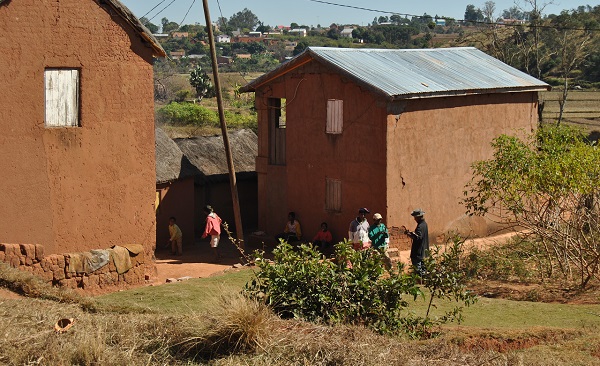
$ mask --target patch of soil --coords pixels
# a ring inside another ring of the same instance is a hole
[[[516,350],[520,350],[529,348],[543,344],[555,344],[573,339],[581,335],[580,332],[575,331],[546,329],[542,329],[536,331],[513,334],[487,333],[472,335],[459,340],[455,340],[461,350],[466,352],[483,351],[494,351],[503,353]]]
[[[0,287],[0,299],[18,299],[22,298],[22,296],[12,291],[2,287]]]
[[[481,297],[506,299],[510,300],[552,303],[579,304],[600,304],[600,288],[597,286],[592,287],[583,292],[577,288],[571,287],[558,283],[547,283],[541,284],[483,280],[469,282],[469,289]]]

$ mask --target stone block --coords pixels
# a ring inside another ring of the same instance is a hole
[[[60,281],[64,279],[66,279],[64,267],[62,267],[62,268],[55,265],[54,265],[52,269],[53,277],[54,280]],[[72,280],[73,278],[69,279],[67,280]]]
[[[38,261],[42,261],[42,260],[44,257],[44,246],[40,244],[35,244],[35,259]]]
[[[66,266],[65,260],[65,256],[63,255],[57,255],[57,264],[59,267],[64,269]]]
[[[28,266],[32,266],[34,262],[34,259],[32,258],[26,257],[25,260],[25,265]]]
[[[43,271],[51,271],[52,266],[52,262],[51,257],[44,257],[40,262],[41,267],[45,270]]]
[[[111,259],[109,259],[108,270],[110,272],[116,272],[116,267],[113,260]]]
[[[0,251],[0,262],[4,262],[5,260],[5,253],[4,251]]]
[[[25,265],[26,260],[25,256],[19,255],[21,256],[18,256],[20,263],[20,265]]]
[[[82,285],[83,289],[93,289],[98,287],[99,285],[99,276],[97,275],[91,275],[87,276],[83,276],[81,280]]]
[[[15,244],[3,244],[4,248],[4,251],[7,256],[16,256],[20,255],[20,249],[19,245]]]
[[[18,268],[20,264],[20,262],[19,257],[15,256],[12,256],[9,263],[11,267],[16,268]]]
[[[52,282],[54,278],[53,273],[52,271],[42,271],[40,275],[38,276],[41,277],[44,281],[48,282]]]
[[[35,259],[35,245],[29,244],[20,244],[20,249],[21,255],[28,259],[32,261]]]
[[[66,288],[75,289],[78,287],[78,283],[76,278],[72,278],[70,279],[62,279],[58,282],[60,287]]]

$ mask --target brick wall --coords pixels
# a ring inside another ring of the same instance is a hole
[[[412,241],[410,237],[404,234],[403,229],[393,226],[388,228],[388,230],[390,237],[390,242],[389,244],[390,248],[395,248],[399,251],[411,250]]]
[[[89,290],[140,284],[145,282],[144,251],[137,254],[129,253],[132,268],[121,274],[118,273],[111,253],[107,263],[95,271],[89,272],[69,272],[69,265],[72,259],[76,256],[80,257],[90,252],[44,255],[44,246],[37,244],[0,244],[0,262],[4,262],[15,268],[32,273],[55,286],[75,289],[79,288]]]

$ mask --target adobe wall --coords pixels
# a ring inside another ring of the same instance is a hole
[[[137,254],[132,253],[126,250],[117,253],[112,249],[101,251],[107,260],[102,262],[100,268],[93,270],[89,270],[89,263],[84,264],[81,259],[84,256],[91,257],[91,252],[59,254],[53,254],[45,255],[44,245],[24,244],[0,244],[0,261],[8,264],[12,267],[31,273],[54,286],[74,289],[78,288],[86,290],[107,289],[142,284],[152,276],[146,272],[145,261],[146,257],[144,252]],[[120,257],[125,261],[119,262],[119,267],[116,266],[114,258],[120,255],[125,255]],[[126,261],[126,267],[122,267]]]
[[[537,92],[463,96],[447,98],[434,98],[396,103],[391,114],[387,117],[388,133],[387,141],[388,151],[387,171],[388,203],[387,221],[390,226],[406,225],[412,231],[416,225],[409,213],[416,208],[422,208],[426,213],[430,236],[433,238],[450,230],[457,230],[469,236],[484,236],[495,228],[479,217],[470,218],[465,215],[465,208],[458,203],[463,197],[464,187],[472,177],[471,164],[476,161],[491,158],[493,151],[491,145],[492,139],[502,134],[525,134],[537,127]]]
[[[155,215],[154,208],[155,184],[152,52],[120,17],[91,0],[18,0],[0,5],[0,131],[0,169],[3,177],[0,181],[0,213],[0,241],[19,243],[43,243],[47,253],[64,253],[124,243],[142,243],[149,259],[155,247]],[[48,67],[81,68],[80,127],[66,128],[44,128],[44,69]]]
[[[175,217],[177,224],[182,231],[183,239],[183,251],[187,248],[191,248],[194,244],[195,214],[194,189],[194,178],[188,178],[158,185],[156,189],[160,191],[161,198],[156,218],[157,223],[156,236],[157,247],[168,245],[170,236],[168,228],[170,217]]]
[[[385,105],[376,101],[370,93],[315,62],[311,62],[290,72],[262,87],[256,92],[256,106],[259,116],[259,147],[256,167],[259,178],[259,228],[272,236],[283,231],[288,211],[295,211],[302,226],[305,239],[312,239],[323,221],[328,222],[335,240],[340,240],[347,236],[349,223],[355,218],[359,207],[367,207],[374,212],[386,213],[385,147],[386,139],[385,124],[386,114]],[[286,166],[268,165],[269,147],[269,137],[267,101],[268,97],[287,98]],[[344,101],[344,126],[342,135],[326,134],[327,99],[340,99]],[[340,213],[326,212],[325,207],[325,178],[340,179],[342,188],[342,209]]]

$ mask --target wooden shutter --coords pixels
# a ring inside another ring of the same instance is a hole
[[[58,127],[79,126],[79,70],[75,69],[45,69],[45,125],[51,127]]]
[[[326,133],[335,134],[341,134],[343,129],[343,100],[329,99],[327,103],[327,120]]]
[[[326,178],[326,196],[325,207],[327,211],[341,212],[342,203],[341,184],[341,180]]]

